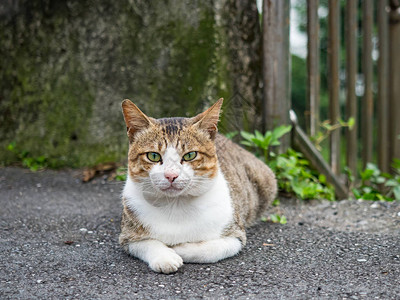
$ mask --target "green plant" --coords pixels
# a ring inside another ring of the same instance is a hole
[[[310,199],[321,198],[334,200],[334,188],[328,184],[325,177],[311,169],[309,161],[304,159],[301,153],[297,152],[292,149],[288,149],[286,153],[277,155],[271,150],[271,146],[280,146],[280,138],[291,130],[291,126],[280,126],[271,131],[267,131],[264,135],[257,131],[253,134],[242,131],[241,136],[245,139],[241,143],[256,150],[256,155],[261,156],[269,165],[276,175],[279,189],[294,194],[302,199]]]
[[[116,171],[115,180],[120,181],[125,181],[127,178],[127,168],[125,167],[119,167]]]
[[[241,144],[251,147],[257,148],[261,150],[263,155],[264,161],[267,162],[269,158],[270,154],[270,150],[271,146],[279,146],[280,144],[279,139],[284,135],[290,131],[292,127],[289,125],[282,125],[278,127],[271,131],[266,131],[264,135],[256,130],[254,134],[245,131],[241,131],[241,136],[245,139],[241,141]]]
[[[287,223],[287,219],[284,215],[274,214],[270,214],[270,216],[268,217],[263,217],[262,216],[261,221],[265,222],[270,221],[274,223],[278,223],[283,225]]]
[[[28,168],[32,171],[34,172],[44,168],[48,166],[48,159],[44,156],[32,157],[30,156],[28,151],[25,150],[21,151],[17,150],[15,142],[11,142],[7,147],[7,150],[13,153],[17,157],[19,161],[21,161],[23,166]]]
[[[279,199],[275,199],[272,203],[271,205],[274,206],[279,206],[280,204],[280,200]]]
[[[350,131],[353,127],[355,123],[355,119],[352,117],[350,117],[347,122],[339,118],[337,123],[332,125],[330,121],[331,120],[325,120],[325,121],[321,123],[321,130],[316,133],[316,135],[311,137],[311,139],[313,142],[318,151],[322,151],[321,143],[330,136],[333,131],[338,129],[341,128],[348,127]]]
[[[287,223],[287,219],[284,215],[272,214],[270,216],[270,220],[274,223],[285,224]]]
[[[225,133],[225,137],[227,137],[229,139],[233,139],[238,133],[238,131],[233,131]]]
[[[394,159],[392,166],[394,170],[394,175],[390,177],[387,177],[387,174],[383,174],[387,179],[386,183],[385,181],[385,186],[390,188],[390,190],[388,193],[388,195],[396,200],[400,200],[400,160],[398,159]]]
[[[318,173],[311,168],[308,160],[304,159],[301,153],[297,152],[292,149],[288,149],[286,153],[276,156],[274,160],[271,161],[269,165],[276,175],[279,189],[283,190],[290,193],[293,193],[302,199],[323,199],[334,200],[335,198],[334,188],[329,184],[328,184],[324,175]]]
[[[392,165],[394,171],[393,175],[386,173],[381,172],[378,167],[374,164],[370,163],[367,164],[365,169],[360,172],[360,177],[361,181],[360,184],[352,188],[353,196],[358,199],[369,200],[383,200],[387,201],[400,200],[400,160],[395,159]]]

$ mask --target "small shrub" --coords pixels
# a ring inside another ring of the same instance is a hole
[[[25,150],[21,151],[17,150],[16,144],[17,143],[13,142],[7,146],[7,150],[13,153],[18,159],[21,162],[23,166],[28,168],[32,171],[34,172],[47,167],[48,165],[48,161],[47,157],[43,156],[33,157],[30,156],[28,151]]]
[[[265,135],[256,130],[254,134],[249,133],[241,130],[241,136],[245,139],[241,141],[241,145],[242,144],[247,146],[256,148],[256,151],[261,149],[265,162],[268,162],[270,154],[270,150],[272,146],[280,146],[280,138],[291,130],[291,126],[281,125],[283,126],[276,127],[274,130],[265,132]]]
[[[299,152],[289,149],[286,153],[278,155],[271,150],[271,147],[281,145],[279,139],[291,130],[291,126],[280,126],[271,131],[267,131],[264,135],[257,131],[253,134],[242,131],[241,135],[244,139],[241,143],[254,149],[256,155],[264,160],[276,174],[279,189],[293,194],[302,199],[317,199],[321,198],[334,200],[334,190],[332,186],[327,183],[325,176],[317,173],[311,169],[310,164]]]
[[[353,196],[358,199],[369,200],[383,200],[387,201],[400,200],[400,160],[395,159],[392,165],[394,171],[393,175],[386,173],[381,172],[378,167],[374,164],[370,163],[367,164],[365,169],[360,172],[360,176],[361,182],[356,186],[352,188]],[[350,180],[354,180],[354,177],[350,174],[349,176]],[[351,183],[354,185],[354,182]]]
[[[262,216],[261,221],[266,222],[270,221],[270,222],[282,224],[283,225],[287,223],[287,218],[283,215],[276,214],[272,214],[268,217],[263,217]]]
[[[115,180],[120,181],[126,181],[127,177],[127,168],[125,167],[119,167],[116,171]]]

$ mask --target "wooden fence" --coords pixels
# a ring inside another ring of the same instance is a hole
[[[331,177],[331,181],[335,181],[343,168],[341,164],[341,135],[345,132],[346,164],[355,175],[361,158],[362,167],[368,162],[376,162],[382,171],[390,171],[390,165],[393,158],[400,158],[400,0],[345,0],[328,0],[328,47],[329,117],[331,125],[337,124],[339,118],[345,119],[354,118],[355,124],[352,130],[337,129],[330,134],[330,167],[326,164],[307,141],[302,141],[303,149],[318,168]],[[290,0],[263,0],[263,45],[264,103],[263,118],[265,122],[265,129],[271,129],[278,124],[289,124],[290,98],[290,55],[289,48]],[[319,41],[320,29],[318,11],[320,5],[319,0],[303,0],[307,8],[307,62],[308,76],[307,87],[308,127],[304,131],[311,135],[315,135],[321,123],[320,114],[320,48]],[[379,57],[375,68],[373,57],[373,42],[375,38],[378,43]],[[363,78],[363,95],[359,97],[356,93],[357,78]],[[336,182],[339,187],[339,196],[344,197],[346,190],[342,183]],[[283,150],[291,143],[288,137],[282,145]],[[358,38],[362,38],[362,52],[358,48]],[[302,137],[295,137],[292,142],[307,138],[306,134]],[[345,74],[344,87],[340,85],[343,72]],[[341,30],[345,31],[345,39],[341,39]],[[345,54],[342,58],[341,45],[345,50]],[[303,146],[308,144],[311,148],[307,151]],[[344,28],[340,28],[340,24],[344,24]],[[340,114],[344,108],[345,114]]]

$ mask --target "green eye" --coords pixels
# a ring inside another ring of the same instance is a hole
[[[149,160],[153,162],[159,162],[161,159],[161,155],[159,153],[153,152],[148,152],[146,155]]]
[[[197,155],[197,152],[195,151],[191,151],[193,152],[189,152],[184,155],[183,158],[184,161],[190,161],[194,159]]]

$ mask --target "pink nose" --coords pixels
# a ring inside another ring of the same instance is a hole
[[[175,181],[174,180],[178,177],[178,174],[174,173],[164,173],[165,178],[169,180],[168,181],[171,183]]]

